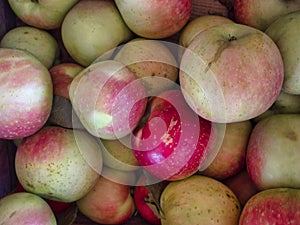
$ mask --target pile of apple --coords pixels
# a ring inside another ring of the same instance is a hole
[[[300,31],[300,1],[279,1],[241,0],[229,1],[234,11],[234,18],[217,15],[202,15],[192,19],[193,0],[157,0],[147,1],[103,0],[27,1],[8,0],[8,4],[22,23],[5,34],[0,43],[0,152],[1,159],[0,183],[0,224],[62,224],[58,215],[73,207],[96,224],[125,224],[138,214],[149,224],[192,225],[300,224]],[[8,191],[8,165],[6,161],[8,142],[15,145],[14,167],[18,183],[16,190]],[[59,31],[59,37],[53,35],[53,31]],[[64,52],[70,57],[66,60],[63,56]],[[73,224],[73,218],[64,223]]]

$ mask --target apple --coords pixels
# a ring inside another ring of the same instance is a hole
[[[34,194],[25,192],[16,193],[10,194],[0,199],[0,220],[1,224],[5,224],[9,225],[16,224],[34,224],[53,225],[57,224],[55,216],[48,204],[40,197]]]
[[[239,225],[267,224],[276,224],[280,225],[293,224],[300,224],[300,216],[299,212],[300,202],[300,190],[291,188],[274,188],[259,192],[249,199],[242,211],[239,222]]]
[[[53,92],[54,96],[53,99],[53,103],[51,113],[48,120],[49,124],[61,126],[67,128],[84,129],[82,125],[79,120],[79,119],[73,111],[72,105],[70,101],[69,94],[69,87],[73,79],[78,73],[85,68],[76,63],[60,63],[55,65],[49,69],[53,84]]]
[[[160,39],[169,37],[180,31],[189,20],[192,12],[192,0],[177,0],[169,1],[165,0],[139,1],[129,0],[125,1],[119,0],[115,0],[117,7],[125,22],[132,31],[136,34],[141,37],[152,39]]]
[[[48,69],[53,66],[53,65],[58,58],[60,53],[59,50],[59,46],[55,38],[51,34],[44,30],[37,28],[29,26],[21,26],[14,28],[5,33],[0,43],[0,47],[5,48],[15,48],[19,49],[26,50],[32,54],[40,60],[43,64]]]
[[[80,1],[68,12],[63,21],[61,28],[61,35],[64,46],[72,58],[78,63],[85,67],[91,64],[99,56],[116,47],[121,43],[127,41],[132,37],[132,33],[123,20],[113,1],[109,1],[101,0],[97,1],[89,0]]]
[[[235,175],[240,172],[244,168],[245,164],[245,159],[247,146],[250,134],[251,134],[252,126],[250,120],[226,124],[225,135],[221,146],[215,158],[209,166],[204,170],[199,173],[219,180],[223,180],[230,177]]]
[[[122,138],[120,139],[111,140],[99,139],[102,151],[103,157],[103,162],[105,166],[116,169],[129,172],[139,170],[140,166],[137,160],[134,155],[132,148],[126,144],[126,140],[128,136],[124,137],[125,141],[123,141]]]
[[[145,123],[140,127],[134,131],[131,142],[134,153],[140,165],[144,167],[149,173],[161,180],[180,180],[192,175],[200,169],[207,166],[218,150],[217,145],[217,126],[214,124],[198,116],[186,103],[180,89],[169,90],[151,98],[148,103],[149,107],[149,115]]]
[[[97,223],[106,224],[121,224],[127,222],[132,215],[135,211],[135,207],[133,198],[130,192],[130,186],[118,183],[110,180],[102,176],[101,175],[96,184],[90,192],[82,198],[77,201],[76,203],[80,212],[91,220]]]
[[[160,217],[159,213],[157,209],[157,206],[152,198],[153,198],[152,194],[150,190],[147,186],[146,176],[142,174],[139,178],[136,185],[133,190],[133,195],[136,208],[138,212],[141,216],[144,219],[149,223],[153,225],[159,225],[161,224]],[[168,184],[164,183],[163,185],[164,187]]]
[[[67,63],[60,63],[50,68],[49,71],[52,79],[53,85],[53,93],[54,95],[64,97],[64,98],[69,99],[69,87],[74,77],[85,68],[76,63],[71,63],[65,62]]]
[[[275,101],[281,90],[284,77],[284,70],[283,61],[279,49],[270,37],[260,30],[244,25],[233,23],[228,23],[211,27],[198,34],[184,52],[181,61],[179,79],[181,88],[186,101],[197,114],[208,120],[219,123],[229,123],[238,122],[251,119],[266,111]]]
[[[114,60],[106,60],[92,64],[79,73],[72,81],[69,92],[70,98],[74,111],[79,118],[85,128],[93,135],[100,138],[113,140],[129,135],[138,124],[145,111],[147,103],[147,98],[145,89],[142,83],[138,80],[133,72],[123,64]]]
[[[300,9],[300,2],[296,0],[285,1],[279,0],[269,0],[265,1],[257,0],[235,0],[233,5],[234,9],[234,14],[235,20],[239,23],[254,27],[263,31],[273,22],[279,17],[281,16]]]
[[[170,182],[164,189],[161,195],[160,204],[162,211],[162,217],[161,219],[162,225],[172,224],[173,225],[189,225],[191,224],[216,225],[220,224],[225,225],[234,225],[238,224],[241,208],[240,204],[235,194],[225,185],[219,181],[209,177],[198,175],[194,175],[182,180]]]
[[[0,48],[0,69],[1,73],[0,80],[0,91],[1,95],[0,102],[0,112],[1,116],[0,125],[0,138],[7,139],[16,139],[26,137],[32,135],[44,126],[50,114],[52,108],[53,88],[51,77],[47,68],[34,56],[24,50],[4,48]]]
[[[19,19],[21,19],[25,24],[42,29],[49,30],[59,28],[66,14],[79,0],[67,0],[63,1],[55,0],[41,0],[43,1],[35,0],[27,0],[23,1],[13,0],[8,0],[9,5]]]
[[[287,93],[296,95],[300,94],[300,85],[299,81],[300,63],[298,59],[300,52],[300,47],[299,32],[298,25],[300,21],[300,2],[298,2],[299,10],[281,16],[268,27],[265,32],[277,45],[282,55],[284,66],[285,75],[282,90]]]
[[[64,202],[74,202],[88,193],[93,187],[97,181],[102,168],[102,157],[100,147],[95,138],[85,131],[68,129],[56,126],[46,126],[32,136],[23,139],[18,147],[15,159],[15,163],[16,173],[19,181],[26,191],[37,194],[47,199]]]
[[[254,195],[259,192],[259,191],[253,182],[250,178],[246,169],[245,168],[237,174],[225,179],[225,180],[221,181],[226,185],[234,192],[238,199],[242,207],[243,207],[248,200]]]
[[[157,40],[151,40],[143,38],[135,38],[124,44],[116,54],[114,57],[114,60],[119,61],[126,65],[131,70],[136,74],[137,78],[140,78],[144,85],[146,89],[149,96],[154,96],[158,94],[163,91],[167,90],[173,87],[178,78],[178,64],[175,57],[172,53],[172,49],[176,49],[177,48],[176,44],[172,45],[168,42]]]
[[[254,128],[249,139],[248,148],[247,146],[246,162],[247,170],[251,179],[258,189],[262,190],[272,188],[281,187],[300,188],[300,179],[297,172],[299,168],[300,153],[299,149],[300,143],[299,139],[300,129],[300,114],[276,114],[259,121]]]
[[[188,22],[181,32],[180,34],[179,41],[179,45],[183,46],[184,48],[188,47],[188,46],[195,37],[201,32],[213,26],[222,24],[227,23],[231,23],[235,22],[233,21],[227,17],[218,15],[214,15],[211,14],[207,15],[202,15],[192,19],[192,20]]]
[[[136,185],[137,178],[137,174],[135,172],[129,171],[120,170],[113,168],[108,167],[104,165],[102,170],[101,173],[102,176],[116,183],[118,183],[129,186],[133,186]]]
[[[279,95],[273,105],[271,109],[277,113],[300,113],[300,95],[295,95],[289,94],[283,91],[281,91]]]

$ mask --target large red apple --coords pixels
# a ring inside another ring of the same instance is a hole
[[[146,91],[142,83],[136,78],[135,74],[131,71],[122,63],[112,60],[106,60],[92,64],[79,73],[73,80],[71,84],[69,93],[71,102],[75,112],[86,129],[95,136],[105,139],[117,139],[129,135],[138,124],[145,111],[147,100]]]
[[[185,51],[182,57],[180,68],[180,84],[186,100],[190,106],[196,113],[205,118],[214,122],[225,123],[239,122],[253,118],[264,112],[274,103],[280,92],[282,87],[284,76],[284,68],[281,54],[277,46],[271,38],[263,32],[257,29],[244,25],[233,23],[227,23],[208,28],[196,36]]]
[[[60,127],[52,126],[47,126],[42,129],[33,135],[22,140],[18,147],[15,159],[15,166],[18,179],[25,190],[39,195],[45,198],[63,202],[73,202],[79,199],[89,192],[98,180],[102,167],[102,157],[100,147],[94,137],[84,130],[77,131]]]
[[[273,22],[282,15],[288,14],[290,12],[296,11],[300,9],[300,2],[296,0],[285,1],[279,0],[267,0],[263,1],[259,0],[234,0],[234,13],[236,21],[243,24],[254,27],[263,31]]]
[[[134,132],[132,139],[132,146],[136,157],[141,166],[142,166],[153,175],[162,180],[178,180],[192,175],[202,167],[206,167],[211,162],[211,158],[215,156],[217,148],[216,147],[216,125],[198,116],[186,103],[180,90],[168,90],[152,98],[149,102],[149,116],[145,124]]]
[[[283,225],[292,224],[300,224],[300,215],[299,211],[300,207],[300,190],[291,188],[275,188],[262,191],[256,194],[248,200],[242,211],[239,222],[239,225],[269,224]]]
[[[192,11],[192,0],[175,0],[171,1],[165,0],[151,0],[153,1],[143,0],[138,1],[132,0],[123,1],[121,0],[116,0],[115,2],[125,22],[132,31],[138,35],[145,38],[155,39],[159,39],[168,37],[176,33],[181,30],[188,21],[191,15]]]
[[[51,78],[47,68],[36,58],[31,54],[24,50],[1,48],[0,51],[0,91],[1,95],[0,102],[0,113],[1,117],[0,122],[0,138],[7,139],[19,139],[33,134],[43,127],[49,117],[52,107],[53,91],[53,87]]]

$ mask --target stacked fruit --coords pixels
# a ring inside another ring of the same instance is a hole
[[[73,224],[78,212],[97,224],[125,224],[138,215],[150,224],[204,224],[242,225],[251,224],[300,224],[300,176],[298,172],[300,159],[300,88],[299,77],[300,53],[298,31],[300,20],[300,5],[297,0],[285,2],[250,0],[221,1],[215,4],[222,8],[221,3],[233,10],[233,16],[210,14],[198,15],[194,13],[198,1],[184,0],[123,1],[117,0],[16,1],[8,0],[8,5],[20,22],[17,27],[7,31],[0,40],[0,120],[1,166],[5,173],[0,173],[0,222],[6,224]],[[15,175],[7,161],[13,155]],[[15,177],[18,183],[16,189],[10,190]]]

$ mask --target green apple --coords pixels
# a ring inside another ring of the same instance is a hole
[[[224,184],[212,178],[199,175],[194,175],[179,181],[173,181],[166,186],[163,191],[160,198],[160,204],[162,212],[162,217],[161,219],[162,225],[189,225],[193,224],[204,225],[237,225],[241,209],[239,201],[234,193]]]
[[[8,0],[9,4],[16,15],[25,23],[32,26],[43,29],[55,29],[60,27],[65,15],[79,0],[66,0],[62,1],[58,0],[21,0],[23,1],[15,0]]]
[[[257,123],[253,129],[247,146],[246,165],[249,176],[260,190],[279,187],[300,188],[300,178],[297,171],[300,169],[299,163],[300,157],[300,114],[276,114],[261,120]]]
[[[62,40],[65,47],[68,52],[75,61],[83,66],[87,66],[93,62],[97,58],[108,51],[114,48],[121,43],[127,41],[132,37],[132,33],[123,20],[113,1],[109,1],[101,0],[97,1],[89,0],[78,2],[66,15],[62,24],[61,29]]]
[[[170,49],[178,47],[166,42],[155,40],[151,40],[143,38],[136,38],[124,44],[114,57],[114,60],[119,61],[126,65],[132,71],[136,74],[137,78],[140,78],[144,85],[146,89],[149,96],[154,96],[165,90],[172,88],[176,81],[178,77],[178,67],[177,62]]]
[[[300,41],[299,36],[300,10],[287,14],[281,16],[268,27],[265,32],[268,36],[272,38],[277,45],[281,53],[283,60],[284,64],[285,78],[284,76],[283,90],[287,93],[296,95],[300,93],[300,57]]]
[[[14,28],[7,32],[3,37],[0,44],[0,47],[7,48],[15,48],[25,50],[32,54],[41,61],[46,68],[52,67],[56,59],[58,59],[60,53],[59,50],[59,46],[55,38],[51,34],[44,30],[37,28],[29,26],[20,26],[15,28]]]

